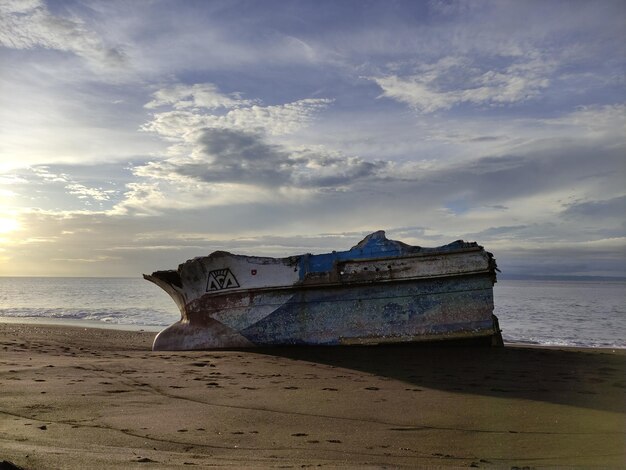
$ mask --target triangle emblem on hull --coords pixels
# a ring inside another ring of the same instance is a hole
[[[233,288],[241,287],[232,272],[227,268],[224,269],[214,270],[209,272],[206,291],[214,291]]]

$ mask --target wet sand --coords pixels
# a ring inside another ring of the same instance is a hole
[[[626,462],[626,351],[560,349],[511,346],[501,349],[406,347],[282,348],[232,351],[157,353],[149,351],[154,333],[133,332],[40,325],[0,324],[0,458],[29,469],[68,468],[184,468],[223,466],[252,468],[363,467],[426,467],[533,468],[567,466],[618,468]]]

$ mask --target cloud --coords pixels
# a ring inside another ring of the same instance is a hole
[[[114,190],[105,190],[101,188],[91,188],[79,183],[70,183],[65,186],[69,194],[77,196],[80,199],[91,199],[95,201],[107,201],[111,199],[111,194],[115,194],[117,192]]]
[[[417,73],[402,76],[394,74],[378,77],[369,77],[384,91],[381,96],[404,103],[423,113],[430,113],[440,110],[446,110],[464,103],[493,106],[519,103],[538,96],[550,83],[549,75],[554,65],[538,57],[528,59],[508,58],[506,66],[488,69],[476,60],[456,57],[445,57],[432,64],[420,64],[416,66]]]
[[[11,232],[2,255],[14,258],[13,271],[52,274],[92,274],[125,275],[173,266],[186,258],[218,249],[273,255],[348,248],[369,231],[385,227],[391,237],[427,247],[461,238],[473,238],[493,249],[504,269],[547,270],[546,259],[561,270],[570,257],[592,267],[593,254],[613,272],[623,260],[624,153],[623,57],[614,50],[624,37],[620,2],[579,3],[572,9],[566,2],[440,1],[372,5],[356,14],[349,2],[326,9],[300,3],[292,8],[203,2],[180,6],[165,2],[53,2],[0,0],[0,50],[7,65],[0,75],[0,118],[6,131],[0,142],[1,166],[32,167],[0,179],[0,194],[13,212],[0,215],[19,222],[21,230]],[[118,78],[106,85],[92,72],[106,69]]]
[[[64,17],[53,15],[43,2],[31,0],[23,1],[11,1],[3,0],[0,4],[0,46],[16,49],[33,49],[39,47],[63,51],[71,52],[85,59],[94,67],[118,67],[126,64],[126,56],[121,48],[108,46],[94,31],[89,30],[81,19]]]
[[[105,203],[110,203],[121,193],[104,173],[100,179],[93,174],[85,175],[94,169],[94,167],[77,166],[67,165],[63,166],[55,165],[36,165],[28,168],[17,170],[9,177],[0,174],[0,187],[4,185],[14,187],[20,191],[15,193],[16,199],[21,201],[22,205],[32,206],[35,202],[40,206],[50,204],[55,208],[68,195],[80,203],[75,207],[84,207],[96,203],[100,208]],[[106,165],[102,165],[98,170],[106,172]],[[66,199],[62,204],[67,207],[68,203]]]
[[[53,258],[50,260],[56,262],[75,263],[99,263],[118,260],[122,258],[118,256],[95,256],[97,257],[85,258]]]
[[[152,132],[171,141],[183,142],[195,138],[193,132],[206,127],[234,128],[246,130],[259,130],[269,135],[282,135],[292,133],[311,122],[313,116],[332,103],[332,99],[320,98],[309,98],[283,104],[266,106],[261,105],[260,100],[249,100],[241,98],[241,94],[236,92],[225,94],[219,91],[215,85],[210,83],[186,85],[179,84],[163,88],[153,93],[153,100],[144,106],[149,109],[167,108],[154,113],[151,120],[141,127],[144,131]]]
[[[610,218],[615,218],[621,221],[626,221],[626,195],[605,200],[593,200],[573,203],[568,205],[567,209],[563,211],[561,215],[567,219],[577,219],[582,218],[594,220],[600,220]]]
[[[282,105],[262,106],[255,105],[247,108],[238,108],[229,112],[223,117],[214,121],[227,127],[231,126],[246,129],[263,128],[269,135],[281,135],[293,133],[311,122],[315,115],[331,104],[334,100],[323,98],[308,98]]]
[[[284,210],[284,201],[306,205],[308,199],[315,198],[332,214],[364,201],[400,199],[395,204],[393,213],[409,210],[414,200],[447,216],[485,217],[506,217],[503,212],[527,211],[529,198],[549,197],[552,201],[551,214],[555,217],[564,207],[555,198],[573,196],[573,187],[590,195],[619,186],[620,163],[624,149],[615,106],[584,109],[527,127],[524,121],[508,124],[507,135],[523,128],[524,132],[515,139],[504,136],[479,139],[479,145],[490,144],[488,155],[474,154],[428,160],[413,158],[398,161],[370,156],[363,158],[353,153],[332,150],[322,145],[294,144],[289,139],[289,135],[315,121],[315,114],[330,104],[328,99],[311,99],[270,106],[241,99],[238,93],[224,95],[212,84],[198,86],[174,86],[166,89],[181,92],[163,94],[159,102],[160,109],[143,128],[166,140],[170,145],[165,157],[133,167],[133,173],[139,179],[128,186],[125,198],[116,208],[120,211],[129,210],[155,214],[171,208],[189,210],[195,207],[224,206],[257,202],[272,204]],[[485,123],[472,123],[477,129],[457,129],[459,135],[453,143],[466,146],[473,136],[485,137],[480,127],[494,125],[493,120]],[[214,99],[204,105],[190,105],[197,90],[209,90]],[[440,67],[455,68],[464,61],[451,59]],[[594,178],[599,168],[605,168],[614,176]],[[614,124],[597,126],[605,132],[600,134],[593,125],[594,121]],[[218,107],[220,96],[229,98],[228,104]],[[332,193],[342,194],[343,201],[339,205]],[[438,79],[440,70],[430,75],[432,80]],[[525,218],[510,225],[531,222]],[[430,141],[442,140],[435,135]]]
[[[201,149],[195,152],[196,156],[168,159],[158,162],[153,162],[135,168],[135,175],[160,180],[179,181],[182,185],[186,179],[206,183],[235,183],[272,188],[286,187],[313,188],[322,188],[327,187],[336,189],[353,184],[355,181],[374,177],[388,165],[383,162],[368,162],[356,157],[346,157],[310,150],[291,150],[283,146],[269,143],[260,132],[220,128],[204,128],[197,133],[196,145]]]
[[[626,149],[625,145],[597,147],[595,143],[572,139],[571,141],[556,139],[534,143],[517,149],[517,154],[486,157],[445,168],[430,175],[434,180],[446,183],[440,187],[448,187],[452,195],[460,192],[469,205],[500,203],[532,195],[539,195],[554,192],[567,188],[572,194],[585,189],[598,191],[617,190],[624,175],[622,160]],[[612,177],[603,179],[589,178],[597,172],[600,166],[614,173]]]
[[[224,108],[234,108],[244,106],[249,106],[255,102],[241,99],[240,94],[234,93],[227,95],[220,93],[215,85],[210,83],[203,84],[185,85],[180,84],[160,89],[153,94],[153,100],[145,105],[146,108],[151,109],[167,105],[172,105],[175,109],[196,108],[205,108],[209,109]]]
[[[555,118],[539,120],[541,123],[551,126],[550,132],[560,129],[563,129],[570,132],[574,135],[580,136],[583,132],[588,138],[613,140],[617,137],[619,141],[623,141],[623,134],[626,127],[626,103],[616,103],[615,104],[597,105],[586,105],[577,107],[574,111],[567,113]]]
[[[49,167],[45,166],[36,166],[31,168],[33,174],[47,184],[52,183],[60,183],[64,188],[68,194],[75,196],[79,199],[83,200],[87,203],[93,201],[97,201],[101,202],[110,200],[112,195],[116,193],[116,190],[106,189],[99,187],[89,187],[74,180],[70,175],[63,173],[56,174],[49,171]]]
[[[322,146],[290,145],[275,138],[291,134],[309,124],[317,113],[327,107],[333,100],[321,98],[310,98],[283,104],[264,106],[257,100],[243,100],[239,93],[222,94],[212,83],[191,85],[174,85],[155,92],[147,108],[160,110],[141,129],[155,134],[170,143],[166,157],[133,167],[133,173],[141,179],[128,185],[125,201],[118,205],[117,210],[159,211],[158,207],[190,207],[259,200],[271,200],[287,193],[302,196],[305,192],[319,190],[339,191],[359,181],[382,177],[389,163],[379,161],[367,161],[355,156],[347,156],[326,149]],[[173,192],[177,194],[176,198],[168,197]]]
[[[626,237],[602,239],[575,242],[568,240],[559,240],[537,244],[526,244],[522,242],[506,247],[498,247],[497,256],[499,266],[508,266],[503,274],[546,275],[560,275],[564,276],[581,275],[612,276],[626,276],[624,260],[626,259]]]
[[[523,238],[529,227],[528,225],[516,225],[512,226],[505,226],[491,227],[476,233],[470,233],[465,235],[473,239],[481,239],[504,238],[508,239],[515,238]]]

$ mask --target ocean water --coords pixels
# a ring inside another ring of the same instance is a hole
[[[516,342],[547,345],[593,347],[626,348],[626,282],[606,281],[563,281],[501,280],[494,287],[494,312],[498,318],[505,342]]]
[[[626,348],[626,282],[540,281],[516,280],[500,280],[494,287],[495,313],[499,319],[505,342],[568,346]],[[0,277],[0,321],[55,322],[156,331],[179,320],[181,314],[169,296],[156,286],[140,278],[23,278]]]
[[[7,320],[44,321],[50,320],[84,324],[88,326],[118,326],[139,329],[157,330],[180,319],[180,314],[177,307],[168,295],[157,286],[141,278],[60,278],[38,277],[0,277],[0,316]]]

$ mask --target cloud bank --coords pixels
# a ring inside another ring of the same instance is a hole
[[[381,96],[407,104],[420,112],[431,113],[440,110],[446,110],[462,104],[469,104],[483,106],[494,106],[516,104],[540,96],[542,90],[548,86],[554,65],[540,58],[516,58],[497,68],[486,68],[479,63],[458,57],[445,57],[432,64],[419,64],[415,66],[415,73],[407,75],[391,75],[370,78],[384,91]]]
[[[495,253],[505,273],[626,275],[624,206],[626,101],[623,72],[626,61],[621,44],[626,44],[623,1],[571,2],[455,1],[368,3],[348,0],[323,7],[311,2],[170,2],[0,1],[0,262],[0,272],[8,274],[129,275],[175,265],[185,259],[217,249],[275,255],[348,248],[370,231],[386,228],[390,237],[429,247],[461,238],[478,240]]]
[[[0,3],[0,46],[17,49],[33,49],[38,47],[61,51],[71,52],[85,59],[94,67],[109,66],[123,66],[127,60],[122,48],[107,45],[103,39],[94,32],[90,30],[80,18],[65,17],[52,14],[44,3],[40,0],[9,1],[5,0]]]

